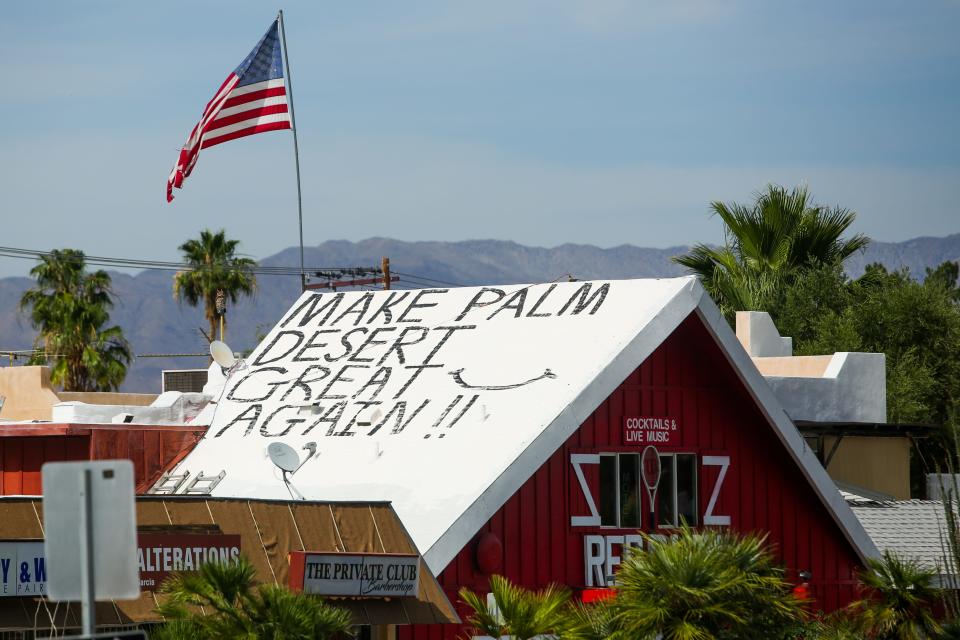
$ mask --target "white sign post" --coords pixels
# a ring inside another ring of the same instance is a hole
[[[136,599],[139,595],[133,472],[133,463],[127,459],[89,462],[47,463],[42,468],[44,524],[48,598],[54,601],[80,601],[82,609],[82,633],[86,636],[95,633],[95,600],[100,599]]]

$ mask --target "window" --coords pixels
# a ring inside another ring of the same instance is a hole
[[[616,527],[618,523],[617,478],[617,455],[601,455],[600,462],[600,508],[601,526],[607,526]]]
[[[600,455],[600,477],[599,506],[601,526],[639,529],[645,519],[640,516],[648,512],[649,504],[640,472],[640,453],[605,453]],[[687,453],[661,453],[661,474],[656,497],[657,523],[659,527],[675,527],[684,522],[692,526],[698,525],[697,474],[696,455]]]
[[[662,527],[674,527],[684,523],[693,526],[698,525],[696,458],[695,454],[661,454],[661,477],[658,489],[658,524]]]
[[[640,491],[639,457],[635,454],[621,454],[618,456],[619,470],[619,527],[640,527]]]
[[[660,455],[661,471],[656,498],[658,503],[657,508],[657,518],[659,526],[672,525],[676,524],[676,508],[674,492],[672,488],[676,485],[675,480],[676,476],[673,461],[676,456],[668,455]]]

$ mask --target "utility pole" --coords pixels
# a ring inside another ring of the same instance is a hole
[[[391,286],[390,265],[390,261],[388,257],[382,257],[381,268],[383,276],[383,286],[384,290],[390,290]]]
[[[339,288],[381,284],[386,289],[390,289],[391,282],[400,280],[399,276],[389,274],[389,258],[382,257],[382,268],[360,268],[340,269],[333,271],[318,271],[313,274],[318,278],[327,278],[328,282],[313,283],[305,285],[307,290],[328,289],[335,290]],[[355,276],[369,275],[373,277],[357,277],[350,279],[338,280],[350,275]]]

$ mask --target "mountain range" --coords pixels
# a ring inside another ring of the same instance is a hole
[[[305,249],[305,264],[316,269],[379,265],[382,256],[389,256],[393,273],[401,277],[395,288],[411,288],[542,282],[560,279],[613,279],[680,276],[685,271],[669,260],[689,248],[681,246],[660,249],[623,245],[605,249],[589,245],[567,244],[552,248],[530,247],[507,241],[477,240],[454,242],[408,242],[382,238],[372,238],[358,242],[338,240]],[[169,354],[205,354],[207,344],[199,329],[206,326],[202,310],[180,305],[172,298],[171,271],[147,270],[134,274],[111,272],[116,302],[110,321],[121,326],[138,356],[130,369],[123,390],[159,393],[162,369],[187,369],[207,366],[207,356],[175,357]],[[260,275],[256,295],[227,309],[227,341],[235,350],[250,350],[299,295],[299,277],[293,276]],[[921,278],[926,268],[960,259],[960,233],[944,237],[925,237],[899,242],[873,242],[866,250],[850,258],[845,266],[852,277],[861,275],[866,265],[877,261],[892,269],[905,268]],[[35,333],[17,306],[21,295],[33,282],[27,277],[0,278],[0,350],[30,349]],[[290,248],[260,261],[263,266],[289,266],[299,264],[298,248]]]

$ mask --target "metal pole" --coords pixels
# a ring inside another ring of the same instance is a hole
[[[390,261],[388,257],[382,257],[381,268],[383,275],[383,286],[384,290],[389,290],[391,286]]]
[[[286,89],[289,96],[289,107],[294,146],[296,174],[298,209],[300,262],[301,282],[302,291],[306,291],[306,275],[304,263],[303,219],[302,206],[301,183],[297,131],[295,120],[292,78],[288,57],[283,16],[283,11],[279,10],[278,17],[283,53]]]
[[[95,633],[96,626],[95,605],[95,576],[93,546],[92,470],[86,468],[83,472],[80,517],[81,594],[82,634],[91,635]]]

